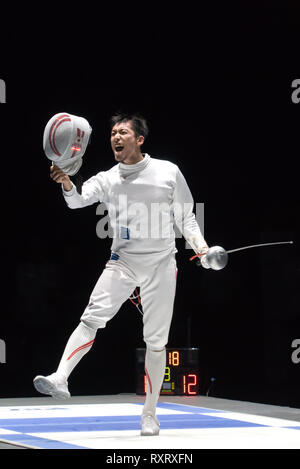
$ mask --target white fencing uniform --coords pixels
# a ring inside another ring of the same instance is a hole
[[[143,160],[134,165],[117,164],[107,171],[99,173],[85,182],[82,187],[82,195],[78,193],[74,184],[70,191],[63,191],[66,202],[71,209],[84,207],[98,202],[105,202],[107,207],[113,234],[112,255],[94,288],[88,305],[81,318],[82,322],[92,329],[103,328],[110,319],[116,314],[123,303],[129,298],[135,287],[139,286],[143,310],[144,338],[146,345],[153,350],[162,350],[167,343],[172,316],[176,285],[177,268],[175,258],[176,253],[174,223],[176,224],[186,239],[195,239],[197,246],[205,247],[206,243],[201,233],[193,212],[193,199],[184,177],[176,165],[167,161],[152,158],[146,153]]]
[[[70,396],[67,379],[74,368],[85,354],[90,350],[94,342],[97,330],[104,327],[139,285],[143,312],[143,332],[146,345],[145,368],[147,379],[147,391],[142,417],[142,435],[159,434],[159,423],[155,415],[166,363],[166,347],[172,316],[176,285],[177,270],[175,256],[176,251],[174,223],[197,253],[207,246],[193,214],[193,200],[185,179],[176,165],[167,161],[151,158],[145,153],[143,160],[134,165],[117,164],[108,171],[101,172],[84,183],[80,195],[74,185],[70,191],[62,191],[69,208],[80,208],[99,202],[105,202],[108,211],[113,236],[111,257],[93,290],[80,322],[69,338],[66,345],[56,372],[49,376],[37,376],[34,380],[34,385],[39,392],[65,398]]]

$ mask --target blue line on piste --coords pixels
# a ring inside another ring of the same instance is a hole
[[[18,419],[6,419],[0,420],[0,428],[3,428],[19,432],[28,433],[69,432],[97,431],[130,430],[140,430],[140,417],[134,416],[95,416],[91,417],[76,417],[40,418]],[[195,414],[180,414],[176,415],[163,415],[159,416],[161,429],[210,428],[253,427],[264,427],[267,425],[261,425],[248,422],[207,415]]]
[[[37,437],[37,436],[28,435],[21,433],[16,434],[1,434],[1,439],[7,442],[13,443],[17,443],[22,445],[42,449],[87,449],[86,447],[75,445],[54,440],[46,438]]]
[[[158,402],[158,407],[161,408],[183,412],[188,412],[196,414],[209,413],[223,413],[226,411],[222,410],[217,410],[208,408],[204,408],[195,406],[181,404],[177,404],[164,402],[160,402],[159,404]],[[139,405],[143,405],[145,404],[141,404]]]

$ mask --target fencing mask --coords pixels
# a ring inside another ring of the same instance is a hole
[[[47,158],[60,168],[67,174],[70,176],[74,176],[79,170],[82,164],[82,159],[89,141],[92,130],[88,122],[85,118],[65,113],[58,113],[49,120],[45,128],[43,139],[43,148]]]

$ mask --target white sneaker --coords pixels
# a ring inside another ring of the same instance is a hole
[[[150,412],[146,412],[142,414],[141,421],[141,435],[144,436],[152,436],[157,435],[159,434],[160,426],[159,422],[155,416]]]
[[[70,398],[70,394],[68,390],[68,384],[66,380],[55,373],[48,376],[43,376],[39,375],[34,378],[33,382],[35,389],[39,392],[43,394],[51,395],[55,399],[66,399]]]

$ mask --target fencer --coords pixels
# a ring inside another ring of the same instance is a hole
[[[95,203],[106,202],[113,235],[110,258],[95,286],[77,327],[69,338],[56,371],[48,376],[37,376],[34,380],[34,386],[39,392],[51,395],[55,398],[68,398],[70,394],[68,388],[68,379],[73,369],[91,348],[94,342],[97,330],[105,328],[107,322],[112,319],[138,285],[140,289],[140,294],[143,311],[143,339],[146,345],[145,368],[147,379],[147,390],[141,418],[141,435],[158,435],[160,427],[156,414],[156,408],[164,375],[166,363],[166,350],[172,317],[177,279],[175,223],[196,254],[204,254],[209,249],[194,215],[192,194],[183,175],[178,166],[171,162],[153,157],[146,153],[142,153],[142,147],[148,134],[147,122],[142,116],[118,114],[111,118],[111,147],[114,155],[115,163],[111,169],[99,173],[85,181],[80,195],[76,187],[64,170],[55,164],[51,166],[51,178],[62,185],[62,193],[68,206],[72,209],[82,208]]]

